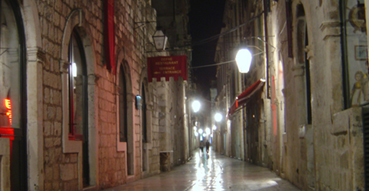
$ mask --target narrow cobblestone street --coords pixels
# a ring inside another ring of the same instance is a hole
[[[236,191],[241,190],[252,191],[256,190],[265,191],[274,191],[278,190],[287,191],[298,191],[298,189],[287,181],[282,179],[269,169],[254,165],[235,159],[230,158],[211,151],[208,156],[203,155],[198,150],[195,154],[193,159],[185,164],[175,168],[168,172],[131,183],[121,186],[109,189],[106,190],[111,191],[192,191],[209,190],[214,191],[231,190]]]

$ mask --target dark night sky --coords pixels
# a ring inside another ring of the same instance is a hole
[[[192,44],[208,38],[213,36],[219,34],[222,26],[222,22],[224,9],[225,0],[190,0],[190,6],[191,6],[189,15],[190,23],[190,33],[192,37]],[[215,40],[204,44],[193,46],[192,66],[197,66],[213,64],[214,62],[214,57],[217,40]],[[210,81],[216,79],[215,77],[216,67],[205,67],[207,68],[192,69],[193,81],[199,84],[198,90],[200,90],[202,95],[207,97],[209,93]]]

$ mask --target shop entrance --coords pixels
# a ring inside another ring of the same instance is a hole
[[[11,190],[27,190],[27,167],[26,132],[26,91],[25,74],[26,70],[25,63],[25,38],[23,24],[20,9],[17,1],[5,0],[0,0],[0,74],[1,78],[0,83],[0,148],[1,166],[0,173],[2,177],[0,185],[3,189],[10,180]],[[10,169],[6,168],[10,163]]]

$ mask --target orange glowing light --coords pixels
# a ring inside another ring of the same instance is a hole
[[[11,126],[12,122],[12,114],[11,107],[11,103],[10,99],[4,99],[4,102],[5,106],[8,110],[6,113],[6,117],[7,115],[9,119],[9,123]]]
[[[11,103],[10,99],[4,99],[5,107],[10,110],[11,108]]]
[[[10,126],[12,123],[12,114],[11,110],[10,110],[6,112],[7,117],[8,115]]]

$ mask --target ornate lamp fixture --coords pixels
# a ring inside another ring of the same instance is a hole
[[[165,50],[166,45],[168,38],[169,37],[165,36],[162,30],[157,30],[152,37],[155,44],[156,49],[159,51]]]

